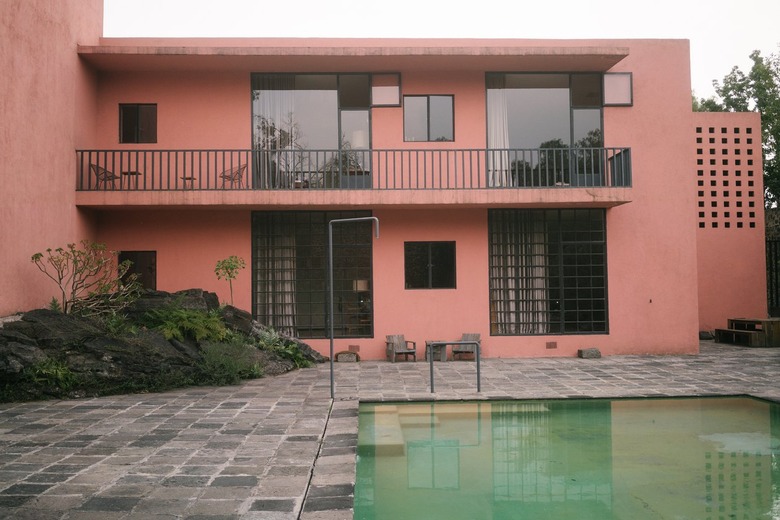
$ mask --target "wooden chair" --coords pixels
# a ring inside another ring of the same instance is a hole
[[[92,175],[96,178],[97,182],[96,187],[99,188],[102,186],[105,187],[107,183],[111,183],[113,189],[115,179],[120,178],[111,171],[103,167],[94,164],[90,164],[90,168]]]
[[[406,361],[409,355],[416,361],[416,342],[405,340],[404,335],[386,335],[386,353],[388,358],[394,363],[398,355],[403,355]]]
[[[243,164],[238,166],[224,170],[218,175],[222,180],[222,187],[224,190],[226,182],[230,182],[231,188],[237,185],[240,189],[242,187],[244,174],[247,168],[247,164]]]
[[[452,357],[454,361],[457,355],[462,355],[467,354],[476,355],[476,345],[472,344],[467,344],[463,345],[453,345],[452,352]],[[460,341],[471,341],[480,342],[480,333],[463,333]]]

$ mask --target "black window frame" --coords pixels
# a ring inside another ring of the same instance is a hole
[[[455,142],[455,110],[454,95],[450,94],[408,94],[402,96],[404,110],[403,119],[403,136],[404,142]],[[407,98],[424,98],[426,101],[426,139],[410,139],[408,135],[406,119],[407,115]],[[431,111],[431,98],[448,98],[451,100],[450,105],[450,128],[451,138],[436,139],[432,138],[431,131],[432,112]]]
[[[371,212],[363,210],[339,211],[252,211],[252,306],[254,318],[279,331],[305,339],[323,339],[329,337],[327,270],[328,255],[327,248],[328,224],[330,220],[371,216]],[[369,338],[374,336],[373,289],[373,231],[371,222],[357,222],[333,226],[334,334],[335,338]],[[293,261],[288,266],[294,265],[295,287],[277,283],[268,283],[269,276],[279,279],[284,276],[283,270],[271,264],[286,256]],[[272,243],[280,237],[293,238],[294,247],[291,243],[277,245],[278,250],[272,251]],[[278,304],[289,300],[291,296],[296,302],[292,307]],[[294,306],[295,312],[287,314]]]
[[[457,289],[457,250],[455,241],[405,241],[404,246],[404,288],[409,290]],[[436,261],[446,260],[448,264],[440,269]],[[423,273],[424,280],[419,284],[419,272]],[[424,261],[425,265],[416,264],[415,261]]]
[[[609,334],[606,210],[587,208],[543,209],[508,209],[490,209],[488,213],[488,241],[490,324],[491,336]]]
[[[156,103],[119,103],[119,144],[152,144],[157,143],[158,133],[158,109]],[[152,115],[151,121],[141,121],[150,114]],[[130,121],[126,120],[129,118],[133,119]]]

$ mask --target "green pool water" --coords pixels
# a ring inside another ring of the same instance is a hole
[[[549,519],[638,520],[642,519],[749,520],[765,519],[780,520],[780,405],[752,398],[708,398],[455,402],[360,405],[357,475],[354,518],[359,520],[456,519]]]

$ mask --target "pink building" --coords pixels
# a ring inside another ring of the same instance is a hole
[[[15,20],[0,49],[2,69],[16,71],[4,80],[1,146],[4,199],[0,283],[0,316],[47,304],[54,289],[28,261],[32,253],[85,238],[104,243],[131,259],[148,287],[169,291],[201,286],[228,301],[228,285],[213,275],[216,260],[238,254],[249,265],[234,283],[235,305],[252,311],[259,321],[300,337],[322,352],[328,350],[327,285],[328,233],[333,229],[334,326],[337,351],[359,344],[362,359],[384,359],[386,334],[403,334],[421,349],[426,339],[454,339],[466,332],[481,333],[484,355],[496,357],[572,356],[581,348],[597,347],[605,354],[697,352],[699,331],[723,327],[730,316],[766,316],[760,128],[756,114],[692,114],[687,40],[549,40],[101,39],[102,1],[53,3],[40,0],[3,3],[1,15]],[[375,238],[370,221],[328,223],[367,216],[379,219],[380,235]]]

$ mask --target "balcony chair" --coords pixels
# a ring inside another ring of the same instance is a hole
[[[476,345],[472,344],[466,344],[462,345],[453,345],[452,352],[452,357],[454,361],[457,355],[462,355],[467,354],[476,355]],[[460,341],[471,341],[480,342],[480,333],[463,333]]]
[[[118,176],[111,171],[103,167],[94,164],[90,164],[90,169],[92,174],[96,178],[97,182],[96,188],[104,187],[110,182],[112,189],[114,186],[114,181],[119,178]]]
[[[405,360],[408,360],[408,356],[411,356],[416,362],[416,342],[405,340],[404,335],[386,335],[386,350],[387,358],[391,360],[394,364],[397,356],[403,355]]]
[[[229,182],[232,189],[237,184],[240,189],[242,187],[244,174],[247,168],[247,164],[243,164],[232,168],[227,169],[221,172],[218,177],[222,179],[222,187],[224,190],[226,182]]]

